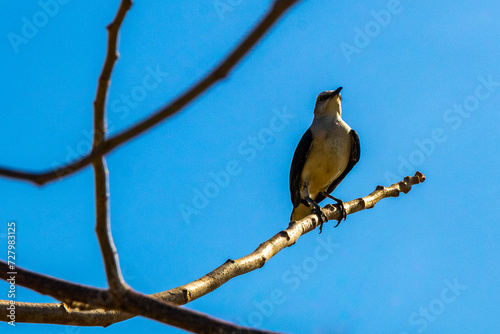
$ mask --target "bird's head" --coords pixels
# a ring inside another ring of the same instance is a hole
[[[341,96],[340,91],[343,89],[340,87],[335,90],[324,91],[317,96],[316,103],[314,111],[315,116],[330,115],[337,116],[341,116],[342,111],[341,102]]]

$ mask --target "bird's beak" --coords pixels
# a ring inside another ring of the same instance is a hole
[[[337,96],[338,96],[343,87],[340,87],[338,88],[334,91],[329,91],[328,97],[327,99],[329,100],[336,97]]]

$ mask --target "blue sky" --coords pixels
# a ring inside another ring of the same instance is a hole
[[[499,333],[497,316],[500,311],[499,224],[500,184],[496,174],[500,152],[496,137],[500,124],[499,1],[393,1],[305,1],[294,7],[221,83],[211,88],[180,113],[108,155],[113,233],[126,281],[139,292],[152,293],[182,285],[206,274],[229,258],[241,258],[287,225],[291,207],[288,190],[288,173],[294,149],[311,120],[316,94],[343,86],[343,119],[360,134],[362,159],[333,194],[346,201],[369,194],[377,185],[388,185],[419,169],[428,176],[426,182],[396,199],[385,199],[374,208],[351,216],[336,229],[327,223],[321,236],[315,231],[300,238],[296,245],[281,252],[259,270],[234,279],[212,293],[186,306],[232,322],[273,330],[296,333]],[[106,26],[113,18],[120,1],[92,2],[60,1],[56,8],[43,1],[2,2],[0,24],[2,69],[0,127],[0,166],[39,171],[71,161],[89,150],[92,121],[92,103],[105,52]],[[270,1],[136,1],[122,25],[118,59],[109,91],[107,117],[111,135],[120,131],[153,113],[211,69],[269,8]],[[93,173],[89,167],[61,181],[41,187],[8,179],[0,178],[1,259],[7,259],[7,223],[17,222],[17,264],[25,268],[88,285],[104,287],[106,282],[94,228]],[[119,333],[137,331],[168,333],[182,332],[149,320],[137,318],[105,328],[79,328],[51,325],[16,324],[16,333]],[[19,288],[17,301],[49,302],[53,299]],[[8,284],[0,283],[1,299],[7,299]],[[9,325],[1,323],[2,331],[15,332]],[[216,5],[226,4],[228,11],[217,11]]]

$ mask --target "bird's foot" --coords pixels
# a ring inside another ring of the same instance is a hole
[[[313,208],[311,212],[317,216],[320,224],[319,230],[321,235],[322,231],[323,224],[327,222],[328,220],[327,216],[325,214],[322,210],[320,206],[316,204]]]
[[[323,193],[324,196],[331,199],[335,201],[339,207],[341,213],[340,218],[337,220],[337,224],[333,227],[337,227],[341,222],[341,221],[346,219],[347,215],[347,213],[345,209],[343,201],[339,199],[334,197],[327,193]]]
[[[318,218],[320,225],[320,235],[322,232],[322,228],[324,223],[328,222],[328,218],[327,217],[318,204],[309,197],[305,197],[305,201],[311,208],[311,213],[316,215]]]
[[[333,227],[336,228],[341,222],[341,221],[346,219],[347,215],[347,213],[345,209],[343,201],[339,200],[340,199],[333,198],[337,203],[341,212],[340,218],[337,220],[337,224]]]

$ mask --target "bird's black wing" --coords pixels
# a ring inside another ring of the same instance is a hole
[[[347,174],[351,171],[355,164],[359,161],[360,155],[360,143],[358,135],[355,130],[351,130],[350,133],[352,141],[351,142],[351,149],[350,158],[347,166],[343,173],[336,179],[332,183],[327,190],[328,195],[340,184]],[[325,198],[322,194],[318,194],[315,200],[316,204],[320,202]]]
[[[300,188],[301,176],[308,154],[309,154],[313,139],[311,130],[309,128],[304,134],[301,139],[296,149],[293,157],[290,171],[289,182],[292,205],[295,207],[299,206],[301,200],[300,193]]]

